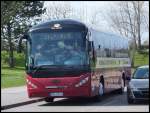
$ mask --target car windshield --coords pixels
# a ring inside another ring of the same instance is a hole
[[[133,75],[133,78],[136,79],[148,79],[149,77],[149,68],[138,68]]]
[[[67,31],[65,32],[34,32],[30,33],[31,43],[31,53],[29,57],[29,59],[33,58],[34,62],[34,66],[49,65],[54,65],[58,66],[67,65],[73,66],[71,65],[87,65],[87,61],[88,61],[86,58],[87,54],[85,50],[86,48],[84,35],[81,31],[79,32],[71,32]]]

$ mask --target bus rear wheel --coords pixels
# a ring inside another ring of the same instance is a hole
[[[121,83],[121,87],[122,88],[118,89],[118,94],[123,94],[124,92],[124,87],[125,89],[124,84],[124,80],[122,78]]]
[[[54,100],[54,98],[47,97],[43,100],[45,100],[45,102],[53,102]]]
[[[95,101],[101,101],[102,99],[102,97],[104,93],[104,87],[103,83],[100,82],[99,86],[100,84],[99,89],[99,91],[98,96],[97,94],[94,98]]]

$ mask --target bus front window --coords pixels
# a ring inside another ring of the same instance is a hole
[[[34,66],[49,65],[87,65],[86,52],[86,45],[83,33],[81,32],[32,32],[31,34],[30,32],[31,44],[31,57],[34,58]]]

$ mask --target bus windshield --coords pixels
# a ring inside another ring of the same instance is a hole
[[[29,35],[29,36],[31,40],[31,48],[29,58],[29,60],[31,56],[34,60],[34,66],[51,65],[61,66],[63,65],[68,66],[87,65],[88,61],[86,57],[87,57],[86,49],[86,42],[84,36],[85,38],[85,34],[81,32],[60,32],[56,31],[58,32],[31,32]]]

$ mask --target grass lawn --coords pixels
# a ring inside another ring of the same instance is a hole
[[[1,88],[13,87],[25,85],[25,80],[26,82],[25,78],[25,74],[24,67],[16,67],[12,69],[11,69],[8,67],[1,67]]]
[[[25,74],[24,61],[24,55],[20,55],[15,52],[16,63],[16,67],[11,69],[7,66],[6,61],[8,61],[8,56],[7,52],[0,52],[2,53],[1,57],[2,55],[1,70],[1,88],[13,87],[25,85],[26,84],[25,80],[26,82],[25,76],[26,78]],[[139,66],[149,64],[149,52],[145,52],[141,53],[140,52],[136,52],[134,62],[135,62],[134,67],[133,69],[132,67],[132,74],[134,70],[137,66]]]
[[[144,52],[142,53],[136,52],[135,54],[134,63],[134,67],[142,66],[143,65],[149,65],[149,53]]]

